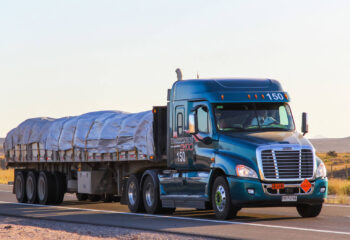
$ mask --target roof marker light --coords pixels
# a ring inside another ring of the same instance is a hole
[[[258,98],[257,94],[254,95],[255,99],[259,99]]]
[[[288,100],[288,96],[286,92],[284,95],[287,100]]]
[[[223,101],[224,99],[224,95],[222,93],[221,98]]]
[[[251,95],[249,93],[248,95],[248,99],[251,99]]]
[[[262,93],[261,95],[262,99],[265,99],[265,97]]]

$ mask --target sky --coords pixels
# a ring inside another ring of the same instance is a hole
[[[131,112],[150,110],[153,105],[165,105],[167,91],[176,79],[175,68],[182,68],[184,78],[195,78],[198,73],[201,78],[232,77],[267,78],[278,79],[291,98],[291,105],[297,128],[300,131],[302,112],[309,112],[309,138],[320,137],[350,137],[350,30],[350,1],[332,0],[227,0],[207,1],[203,0],[93,1],[82,0],[64,1],[19,1],[0,1],[0,115],[0,137],[5,137],[9,131],[27,118],[47,116],[56,117],[71,116],[98,110],[120,110]]]

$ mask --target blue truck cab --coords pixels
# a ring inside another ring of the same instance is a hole
[[[214,209],[217,218],[226,219],[234,217],[242,207],[252,207],[292,206],[297,208],[298,213],[303,217],[315,217],[320,213],[324,200],[327,196],[328,185],[324,163],[316,156],[314,146],[303,136],[307,131],[307,115],[303,115],[303,133],[297,133],[289,103],[290,98],[278,81],[269,79],[195,79],[176,81],[168,92],[167,117],[167,129],[166,150],[167,168],[157,173],[160,200],[163,208],[172,209],[179,207],[203,209]]]

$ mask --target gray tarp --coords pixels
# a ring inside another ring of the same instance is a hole
[[[73,117],[66,117],[57,119],[49,118],[35,118],[26,120],[7,134],[4,145],[5,151],[15,148],[16,145],[21,144],[41,143],[46,149],[55,151],[72,149],[74,148],[85,149],[90,152],[97,153],[107,153],[119,151],[128,151],[137,149],[140,154],[153,155],[154,153],[153,131],[152,127],[153,121],[153,116],[152,111],[143,112],[131,114],[119,111],[100,111],[98,112],[93,112]]]

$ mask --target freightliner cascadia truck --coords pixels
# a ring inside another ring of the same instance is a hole
[[[301,133],[297,132],[289,105],[290,97],[282,88],[278,81],[269,79],[204,79],[182,80],[181,72],[177,69],[178,79],[168,91],[167,106],[155,106],[152,111],[131,114],[119,111],[104,111],[88,113],[76,117],[28,119],[8,133],[4,145],[8,167],[15,168],[14,194],[20,203],[60,204],[66,192],[75,193],[79,201],[115,200],[128,205],[131,212],[164,213],[170,214],[177,208],[213,209],[218,219],[228,219],[234,217],[241,208],[250,207],[294,207],[302,217],[315,217],[320,213],[328,188],[325,165],[316,155],[314,147],[304,136],[308,131],[307,115],[303,112]]]

